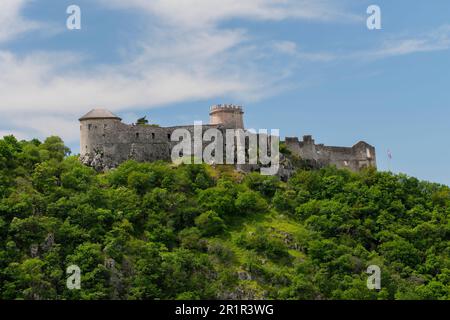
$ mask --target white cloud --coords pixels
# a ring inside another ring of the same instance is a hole
[[[131,109],[146,108],[184,101],[204,99],[227,95],[234,96],[240,100],[257,99],[266,94],[269,88],[274,86],[273,78],[266,78],[256,70],[250,70],[252,66],[247,66],[246,70],[240,70],[232,61],[239,59],[239,51],[234,54],[226,51],[226,45],[224,54],[206,53],[201,57],[185,59],[177,55],[163,59],[166,48],[162,46],[158,52],[152,48],[151,53],[146,54],[148,48],[144,48],[144,53],[135,57],[128,62],[120,65],[100,65],[87,70],[83,66],[83,60],[69,53],[36,53],[21,57],[7,51],[0,51],[0,109],[2,116],[10,120],[7,124],[9,128],[24,128],[41,138],[58,132],[69,142],[78,140],[78,127],[76,118],[94,107],[103,107],[116,111],[126,111]],[[201,42],[188,49],[196,52],[205,44]],[[33,121],[23,121],[23,119],[33,119]],[[230,39],[229,46],[234,44]],[[45,118],[49,115],[55,115],[50,118]]]
[[[383,58],[395,56],[399,56],[417,53],[429,52],[446,50],[450,49],[450,25],[445,25],[432,31],[411,37],[397,37],[388,39],[381,44],[380,48],[367,52],[355,54],[368,58]]]
[[[121,8],[139,9],[157,18],[160,22],[184,28],[205,28],[205,26],[214,26],[223,21],[236,18],[278,21],[291,18],[323,21],[338,20],[342,22],[360,20],[358,16],[345,12],[343,8],[343,3],[341,2],[340,7],[336,7],[336,1],[328,0],[154,0],[150,1],[146,0],[130,0],[126,1],[118,0],[98,0],[106,5]]]
[[[33,139],[31,138],[39,137],[43,138],[55,135],[59,136],[65,141],[72,141],[74,136],[79,136],[79,127],[75,125],[73,120],[69,120],[63,117],[54,116],[48,115],[50,116],[17,117],[15,117],[13,123],[16,127],[26,128],[26,132],[20,132],[20,138]]]
[[[8,136],[13,135],[16,139],[21,140],[30,140],[34,138],[24,132],[14,130],[4,131],[0,130],[0,139],[6,136]]]
[[[146,1],[134,0],[126,1],[102,1],[106,5],[121,8],[125,7],[141,9],[147,14],[158,17],[159,25],[155,25],[154,19],[146,19],[149,32],[136,41],[135,54],[125,54],[123,63],[115,65],[102,65],[86,68],[83,56],[67,52],[33,52],[20,56],[8,50],[0,50],[0,111],[9,121],[0,126],[42,138],[47,135],[59,133],[69,142],[78,141],[78,130],[77,117],[94,107],[104,107],[117,112],[125,112],[139,108],[149,108],[183,101],[209,99],[220,96],[230,96],[241,102],[257,100],[280,91],[283,87],[283,81],[291,72],[272,66],[269,60],[275,52],[273,48],[267,47],[263,50],[252,42],[252,37],[246,30],[220,27],[219,23],[228,19],[237,18],[264,20],[280,20],[290,18],[325,20],[337,17],[341,14],[325,6],[326,1],[256,0],[251,1],[223,0],[182,0]],[[8,1],[8,12],[15,17],[20,17],[20,10],[26,4],[25,0]],[[34,24],[18,19],[29,27]],[[9,31],[8,38],[18,35]]]
[[[17,36],[25,32],[39,28],[39,23],[24,19],[21,14],[21,10],[31,1],[29,0],[2,0],[0,7],[0,43],[5,42],[12,39]]]
[[[0,130],[5,131],[11,130],[22,136],[43,138],[52,134],[61,135],[68,143],[78,141],[78,117],[93,107],[104,107],[116,112],[128,112],[141,108],[149,108],[178,102],[208,99],[224,96],[234,97],[237,102],[246,102],[263,98],[280,92],[289,82],[285,81],[296,70],[299,62],[315,62],[320,63],[351,58],[379,58],[410,53],[448,49],[450,45],[450,27],[446,26],[420,37],[389,39],[380,48],[355,54],[338,55],[326,52],[310,52],[295,42],[272,40],[262,45],[255,40],[248,30],[226,27],[221,23],[236,18],[263,21],[278,21],[286,19],[303,19],[319,21],[345,22],[359,20],[356,16],[343,12],[345,6],[336,9],[332,1],[322,0],[172,0],[97,0],[109,7],[135,9],[148,16],[148,24],[141,29],[149,31],[141,35],[131,53],[125,53],[122,63],[113,65],[101,64],[87,68],[84,56],[67,52],[33,52],[23,55],[18,55],[7,49],[0,50],[0,113],[9,123],[0,122]],[[0,9],[0,22],[6,23],[6,27],[0,28],[0,42],[10,40],[21,33],[35,28],[36,24],[22,19],[20,13],[28,0],[2,0],[6,5]]]
[[[176,102],[192,98],[206,98],[235,91],[245,91],[245,83],[239,83],[229,76],[215,78],[208,66],[204,68],[200,66],[187,66],[183,68],[175,62],[171,64],[169,59],[167,65],[153,64],[140,56],[137,60],[118,66],[98,66],[87,71],[82,68],[82,61],[78,61],[69,54],[58,64],[53,63],[64,56],[60,54],[40,54],[20,58],[9,52],[0,52],[0,93],[1,98],[0,105],[1,111],[32,111],[38,113],[52,112],[61,114],[68,113],[72,114],[94,105],[103,105],[114,110],[119,110],[130,107],[152,106]],[[73,65],[69,67],[64,61],[72,61]]]
[[[295,42],[289,41],[276,41],[273,45],[274,49],[279,52],[285,54],[302,61],[322,62],[326,62],[331,61],[337,59],[337,56],[334,54],[326,52],[309,52],[302,50],[298,46]]]
[[[296,55],[298,52],[298,47],[296,43],[291,41],[278,41],[274,43],[274,48],[280,52],[285,54],[292,55]]]

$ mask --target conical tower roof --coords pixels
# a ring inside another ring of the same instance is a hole
[[[95,119],[112,119],[123,120],[108,110],[104,109],[94,109],[92,110],[80,118],[79,121]]]

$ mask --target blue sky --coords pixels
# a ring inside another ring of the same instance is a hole
[[[78,117],[95,107],[102,107],[112,110],[131,123],[139,116],[146,115],[152,122],[164,125],[192,123],[196,120],[208,121],[209,106],[218,103],[244,104],[246,127],[251,128],[279,128],[282,136],[300,136],[311,133],[319,144],[350,146],[362,139],[377,147],[379,169],[388,170],[387,149],[393,153],[392,170],[436,182],[450,184],[450,125],[450,2],[446,0],[422,1],[342,0],[127,0],[1,0],[0,8],[0,135],[14,134],[21,138],[44,137],[54,134],[62,136],[74,152],[78,152]],[[66,29],[66,7],[77,4],[82,11],[82,30]],[[372,4],[380,5],[382,16],[382,30],[367,30],[367,7]]]

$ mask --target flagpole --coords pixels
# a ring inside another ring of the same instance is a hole
[[[392,154],[389,148],[388,151],[388,168],[390,173],[392,173],[391,163],[392,159]]]

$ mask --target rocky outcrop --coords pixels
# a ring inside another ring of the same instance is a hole
[[[105,157],[102,153],[98,152],[97,152],[93,154],[89,153],[82,156],[79,159],[82,164],[92,167],[97,171],[100,172],[105,172],[110,170],[118,166],[118,164],[113,162],[112,160]]]

